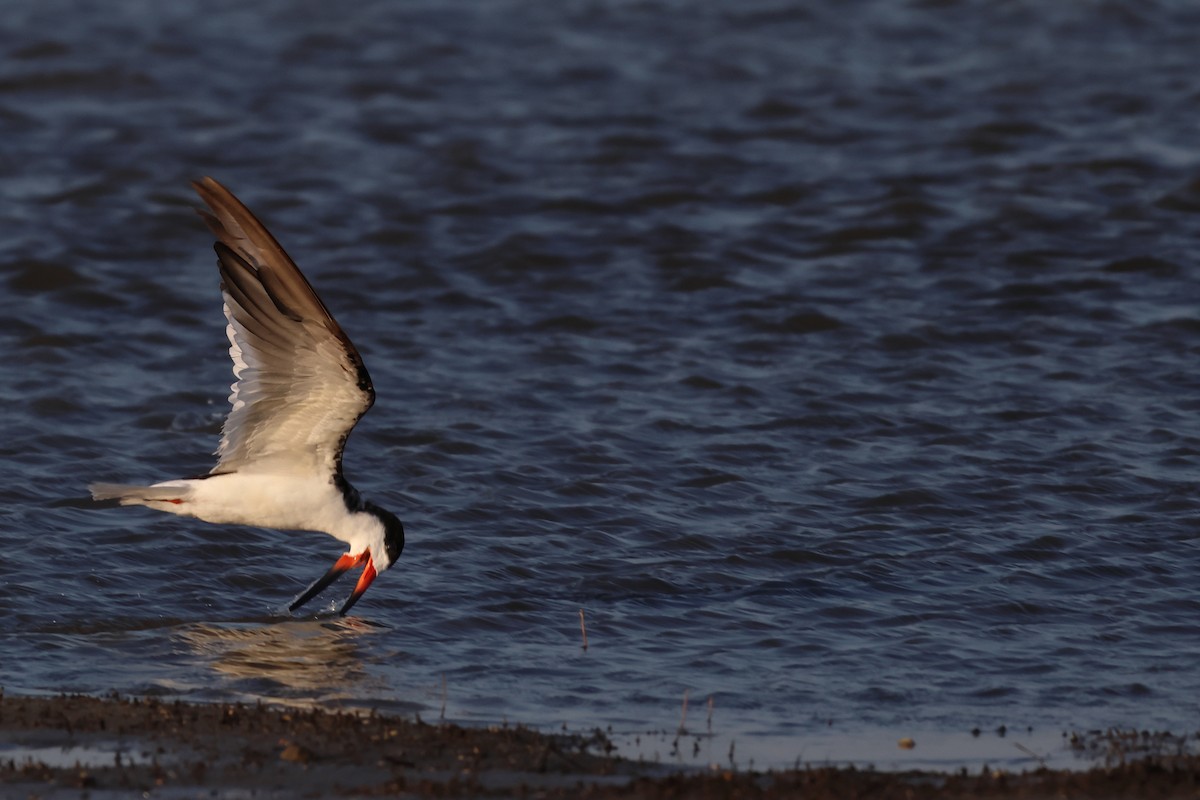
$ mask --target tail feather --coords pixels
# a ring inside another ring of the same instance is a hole
[[[97,501],[116,500],[122,505],[145,505],[156,501],[160,502],[175,500],[188,491],[180,486],[152,486],[106,483],[91,483],[88,487],[93,499]]]

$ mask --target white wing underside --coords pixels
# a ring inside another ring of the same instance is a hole
[[[213,213],[203,215],[218,238],[216,248],[235,381],[228,396],[232,407],[224,423],[214,473],[253,472],[332,475],[340,471],[341,453],[350,431],[374,401],[374,391],[359,354],[289,257],[256,218],[230,193],[210,178],[195,186]]]
[[[235,382],[231,384],[230,411],[224,423],[215,472],[242,471],[284,472],[289,474],[332,473],[337,469],[346,436],[369,405],[354,376],[344,366],[341,347],[322,327],[311,322],[289,320],[289,339],[275,342],[254,334],[239,319],[239,306],[226,294],[224,308]]]

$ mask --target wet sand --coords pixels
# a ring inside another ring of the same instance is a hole
[[[1188,752],[1184,741],[1167,736],[1097,737],[1076,742],[1108,765],[1080,771],[1054,770],[964,773],[884,772],[822,766],[781,772],[681,770],[620,759],[605,735],[549,735],[518,726],[474,728],[373,715],[241,705],[194,704],[119,697],[28,697],[0,695],[0,797],[102,798],[138,795],[166,798],[378,797],[701,798],[1194,798],[1200,790],[1200,758]]]

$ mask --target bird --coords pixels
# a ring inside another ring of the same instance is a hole
[[[289,256],[263,224],[232,193],[212,177],[191,183],[208,209],[196,209],[213,233],[234,379],[228,399],[231,407],[223,423],[216,464],[208,474],[141,485],[96,482],[88,484],[93,500],[146,507],[213,523],[325,532],[349,546],[328,571],[291,602],[289,611],[295,612],[352,567],[364,567],[355,586],[338,613],[345,616],[380,573],[397,563],[405,543],[404,526],[397,516],[362,497],[344,477],[342,463],[345,444],[353,428],[374,403],[375,389],[359,352]]]

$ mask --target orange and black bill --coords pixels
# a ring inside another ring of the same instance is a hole
[[[365,567],[352,593],[338,613],[344,616],[359,599],[373,581],[377,574],[368,550],[356,556],[345,554],[336,561],[329,571],[311,585],[289,605],[289,611],[294,611],[315,597],[349,569],[365,562]]]

